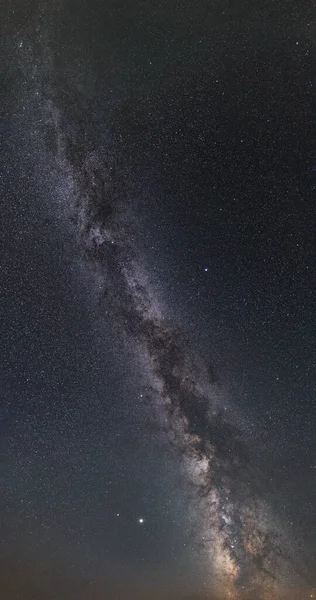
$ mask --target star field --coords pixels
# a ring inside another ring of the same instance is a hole
[[[315,401],[315,158],[313,154],[315,22],[311,4],[259,2],[103,2],[33,2],[24,7],[14,0],[0,8],[0,80],[1,141],[0,156],[1,245],[0,368],[3,400],[0,409],[3,498],[0,567],[6,600],[132,599],[181,600],[199,599],[272,600],[311,598],[315,593],[316,406]]]

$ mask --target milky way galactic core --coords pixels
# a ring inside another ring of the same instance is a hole
[[[50,45],[51,34],[44,18],[39,20],[35,30],[14,42],[22,73],[30,83],[21,95],[20,108],[28,117],[34,155],[38,157],[38,171],[50,172],[55,188],[51,184],[52,210],[60,216],[62,228],[67,226],[87,271],[93,275],[94,287],[91,292],[98,300],[100,313],[108,316],[124,335],[132,339],[135,353],[143,359],[150,403],[155,406],[158,421],[171,445],[182,458],[184,472],[190,489],[191,508],[195,522],[195,542],[206,565],[208,588],[216,597],[233,599],[252,598],[264,600],[287,597],[289,584],[299,578],[299,568],[291,557],[292,542],[263,498],[260,489],[260,473],[252,457],[252,450],[227,403],[223,404],[207,367],[191,348],[189,341],[168,319],[155,294],[150,275],[145,266],[146,258],[137,243],[139,208],[129,195],[129,176],[115,149],[115,143],[104,135],[101,142],[93,132],[93,121],[89,115],[89,104],[79,87],[72,86],[59,75],[56,57]],[[146,526],[146,520],[139,516],[138,523]]]

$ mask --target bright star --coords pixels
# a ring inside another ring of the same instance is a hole
[[[144,523],[144,519],[143,518],[139,518],[138,521],[141,525],[142,524]]]

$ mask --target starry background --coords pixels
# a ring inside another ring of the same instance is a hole
[[[128,193],[142,206],[139,227],[148,269],[159,286],[171,318],[197,344],[213,367],[227,400],[244,419],[264,477],[265,494],[286,527],[299,542],[300,558],[314,587],[316,471],[314,209],[316,156],[312,154],[315,99],[315,23],[311,2],[240,2],[68,2],[51,6],[13,2],[1,8],[1,178],[0,364],[2,401],[0,407],[2,511],[0,565],[6,598],[107,598],[141,597],[173,598],[205,589],[203,569],[193,546],[190,521],[177,457],[167,450],[149,417],[142,369],[126,340],[121,339],[110,318],[100,315],[88,276],[78,258],[78,249],[48,203],[54,185],[40,176],[26,142],[33,125],[15,104],[21,84],[28,88],[18,62],[18,45],[41,12],[53,37],[56,66],[62,83],[82,91],[93,118],[96,139],[103,139],[106,130],[120,162],[128,169]]]

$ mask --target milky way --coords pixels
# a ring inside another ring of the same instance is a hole
[[[46,58],[45,70],[34,50],[30,50],[31,60],[37,65],[35,70],[37,90],[36,109],[40,114],[38,134],[43,153],[58,175],[61,190],[65,188],[63,211],[69,218],[87,268],[96,275],[100,312],[108,315],[122,331],[135,341],[135,350],[143,355],[149,365],[148,379],[158,403],[164,428],[170,442],[182,456],[188,480],[193,491],[193,500],[198,524],[196,538],[201,544],[201,552],[209,558],[210,572],[216,579],[215,589],[221,598],[281,598],[287,575],[289,557],[280,533],[261,498],[260,489],[260,475],[253,463],[251,449],[244,440],[242,433],[212,395],[206,367],[194,357],[188,341],[162,314],[148,281],[136,240],[138,208],[129,201],[128,175],[112,151],[97,143],[89,132],[94,129],[88,115],[89,110],[78,92],[70,92],[54,70],[53,61]]]

